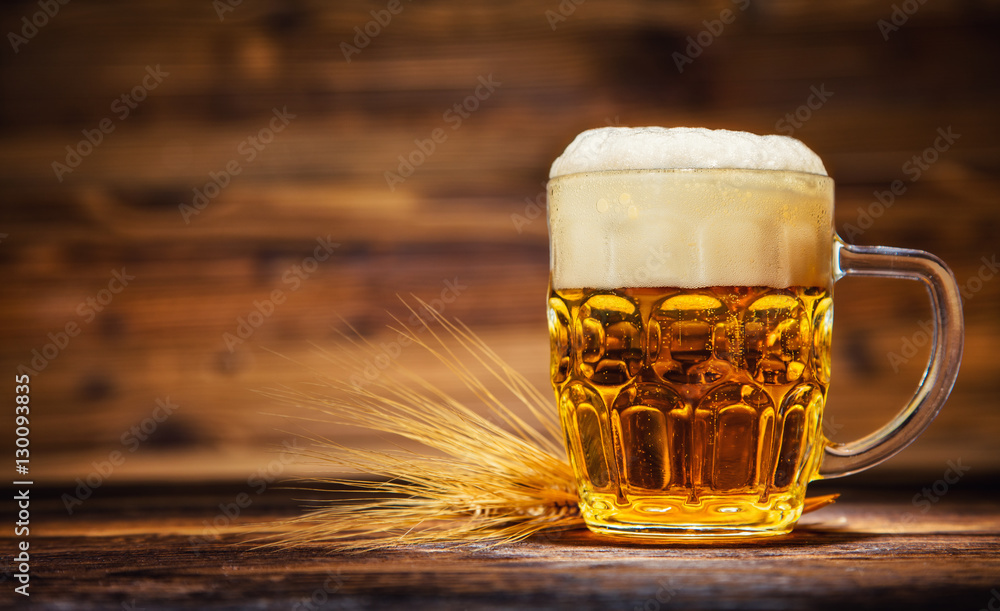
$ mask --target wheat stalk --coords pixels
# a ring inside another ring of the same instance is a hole
[[[371,498],[331,500],[286,523],[292,527],[265,545],[286,546],[322,542],[341,550],[377,549],[404,543],[448,542],[505,543],[523,539],[540,531],[583,527],[572,471],[566,459],[557,417],[550,401],[463,324],[451,322],[420,300],[422,326],[412,331],[396,318],[396,333],[439,360],[485,406],[485,417],[397,362],[369,385],[353,385],[342,379],[327,378],[303,388],[277,390],[264,393],[280,401],[318,412],[314,420],[369,429],[414,441],[439,455],[404,449],[381,451],[348,447],[321,436],[302,435],[312,446],[301,453],[329,472],[358,471],[374,477],[377,481],[315,477],[313,483],[358,488],[375,494]],[[357,371],[357,359],[326,353],[327,360],[339,371]],[[376,347],[356,334],[342,337],[355,348],[373,352]],[[527,408],[533,422],[527,421],[508,407],[509,400]],[[490,381],[498,383],[509,399],[491,390]],[[485,379],[475,369],[487,371]]]

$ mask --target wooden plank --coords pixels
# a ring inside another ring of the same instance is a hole
[[[807,517],[790,536],[753,542],[675,545],[648,545],[607,541],[577,530],[495,548],[471,547],[449,550],[435,545],[354,555],[335,554],[319,543],[291,551],[258,551],[245,542],[252,535],[282,530],[271,522],[295,514],[292,492],[269,489],[229,519],[217,507],[231,501],[245,486],[162,487],[157,490],[113,487],[100,490],[69,519],[53,494],[42,495],[31,505],[39,526],[31,531],[31,601],[67,609],[94,609],[134,603],[137,608],[289,608],[295,604],[350,608],[554,608],[597,609],[660,606],[713,609],[756,606],[778,609],[854,608],[877,609],[900,605],[915,609],[986,607],[1000,563],[995,550],[1000,541],[995,492],[951,493],[925,515],[906,503],[906,488],[848,489],[839,502]],[[10,532],[0,535],[6,546],[13,544]]]
[[[171,396],[185,408],[115,475],[125,480],[242,477],[270,460],[264,446],[284,439],[266,413],[275,407],[248,389],[302,381],[304,369],[270,357],[263,346],[320,367],[310,343],[331,349],[342,316],[369,338],[384,341],[385,308],[397,308],[397,293],[433,298],[450,279],[470,287],[448,310],[482,333],[541,388],[548,388],[543,300],[547,274],[547,238],[540,195],[550,162],[580,129],[610,124],[704,125],[772,133],[821,86],[834,93],[794,133],[819,152],[837,183],[836,228],[852,242],[926,249],[949,262],[966,292],[967,354],[953,398],[923,439],[891,464],[928,474],[958,455],[974,461],[977,469],[1000,469],[995,451],[997,379],[992,357],[1000,343],[1000,285],[984,265],[997,255],[1000,86],[982,75],[996,72],[995,8],[942,0],[924,4],[887,43],[875,23],[890,16],[893,6],[856,1],[834,4],[786,0],[752,4],[682,74],[674,60],[711,20],[740,3],[585,2],[552,29],[546,14],[560,3],[411,2],[349,63],[339,47],[383,5],[306,1],[282,7],[244,3],[220,20],[211,3],[120,3],[67,4],[29,43],[0,62],[0,221],[0,272],[5,280],[0,307],[0,367],[9,372],[24,364],[70,321],[83,330],[37,378],[39,474],[67,483],[119,446],[121,433],[147,416],[156,397]],[[887,358],[916,334],[929,313],[920,286],[849,280],[838,285],[834,384],[829,402],[838,440],[863,434],[889,419],[917,382],[927,350],[917,352],[897,372]],[[289,297],[247,343],[228,351],[223,336],[276,288]],[[107,116],[116,127],[73,172],[57,178],[51,164]],[[438,127],[449,136],[406,181],[390,189],[384,176]],[[454,131],[443,115],[491,73],[502,85]],[[119,118],[110,105],[158,65],[170,73],[127,118]],[[188,223],[178,208],[234,160],[242,170]],[[914,182],[903,166],[949,126],[962,136]],[[294,293],[284,274],[303,261],[326,235],[341,245]],[[92,319],[77,312],[122,267],[137,279]],[[237,147],[268,125],[274,107],[297,115],[252,161]],[[893,180],[905,180],[906,191],[860,234],[850,229]],[[0,8],[0,25],[13,32],[33,5],[13,2]],[[378,440],[332,429],[329,434],[366,445]],[[440,375],[431,364],[421,363],[422,374]]]

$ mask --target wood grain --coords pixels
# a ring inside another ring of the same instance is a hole
[[[955,394],[924,437],[885,468],[934,475],[959,455],[984,471],[999,472],[996,352],[1000,347],[1000,286],[988,265],[1000,250],[1000,165],[996,28],[1000,15],[992,3],[928,2],[886,41],[875,23],[891,16],[891,3],[754,2],[742,13],[734,2],[668,3],[587,1],[552,28],[545,13],[559,3],[420,2],[406,7],[349,63],[341,47],[381,3],[243,3],[220,19],[210,2],[101,2],[69,3],[35,37],[0,61],[0,258],[0,371],[14,372],[71,322],[82,330],[33,380],[36,475],[68,485],[121,445],[121,435],[149,416],[158,398],[168,397],[182,407],[114,473],[118,480],[244,478],[270,460],[267,449],[287,438],[278,408],[252,390],[308,380],[306,366],[329,370],[315,349],[340,350],[335,341],[346,322],[376,343],[392,339],[383,327],[401,310],[397,294],[434,299],[450,280],[467,287],[445,313],[463,319],[540,388],[548,385],[543,298],[547,276],[546,226],[537,215],[548,164],[580,129],[608,124],[701,125],[772,133],[821,86],[833,95],[794,132],[821,155],[838,184],[836,226],[844,236],[891,181],[906,180],[906,191],[853,241],[925,249],[944,257],[966,289],[967,351]],[[926,351],[915,354],[897,371],[889,360],[929,315],[920,287],[851,279],[838,285],[834,384],[828,409],[835,441],[863,435],[892,417],[919,379]],[[288,297],[248,341],[229,350],[223,337],[276,289]],[[406,181],[389,189],[384,176],[438,127],[449,136]],[[73,171],[58,179],[51,165],[108,117],[115,127]],[[738,17],[681,73],[673,57],[727,8]],[[232,161],[241,167],[217,197],[186,223],[179,209]],[[962,136],[913,182],[903,166],[949,127]],[[443,115],[491,74],[500,86],[455,130]],[[156,66],[170,73],[123,119],[111,107]],[[238,146],[268,126],[276,107],[296,115],[251,161]],[[294,291],[284,275],[312,254],[320,237],[339,245]],[[90,320],[79,312],[123,268],[136,279]],[[0,7],[0,32],[15,31],[37,5],[18,1]],[[325,433],[363,445],[377,442],[356,432],[320,427]],[[428,376],[438,375],[425,358],[410,353],[403,357]]]
[[[104,609],[123,604],[148,609],[320,608],[577,609],[691,608],[706,609],[756,608],[785,609],[984,608],[995,594],[1000,534],[996,492],[967,479],[925,514],[909,505],[909,487],[837,488],[843,495],[837,503],[809,515],[789,537],[740,543],[648,545],[601,540],[585,531],[557,533],[517,544],[492,548],[423,546],[340,556],[317,544],[289,551],[263,551],[246,542],[251,533],[276,532],[273,522],[289,515],[294,503],[288,491],[268,490],[233,519],[223,517],[219,508],[245,489],[233,486],[111,487],[99,491],[69,520],[53,494],[38,495],[33,516],[39,526],[32,536],[32,604],[69,609]]]

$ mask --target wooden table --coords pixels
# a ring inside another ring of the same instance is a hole
[[[301,492],[270,489],[230,519],[220,507],[229,504],[246,486],[184,485],[102,487],[69,517],[56,490],[32,490],[31,601],[38,608],[79,609],[414,609],[493,609],[548,608],[649,610],[679,608],[730,609],[983,609],[1000,595],[1000,520],[996,479],[966,477],[925,512],[910,500],[922,490],[919,480],[890,486],[876,480],[821,482],[810,487],[811,493],[843,492],[838,503],[805,517],[792,535],[780,539],[721,545],[642,545],[605,542],[581,530],[502,547],[449,549],[430,546],[356,555],[333,554],[319,545],[288,551],[261,551],[248,544],[242,530],[296,513]],[[9,573],[0,600],[27,601],[13,593]],[[3,531],[5,571],[13,544],[8,528]]]

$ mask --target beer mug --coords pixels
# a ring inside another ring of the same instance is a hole
[[[754,537],[788,533],[801,515],[808,481],[845,476],[880,463],[901,450],[928,426],[951,391],[961,361],[963,322],[957,283],[943,261],[921,250],[847,245],[835,233],[832,222],[834,185],[815,153],[791,138],[685,128],[606,128],[582,133],[553,166],[548,188],[551,275],[548,302],[552,378],[569,458],[576,476],[582,514],[592,532],[627,537]],[[913,398],[893,420],[867,437],[848,443],[832,443],[822,435],[823,410],[829,381],[834,282],[847,275],[916,279],[927,287],[933,308],[934,332],[928,367]]]

